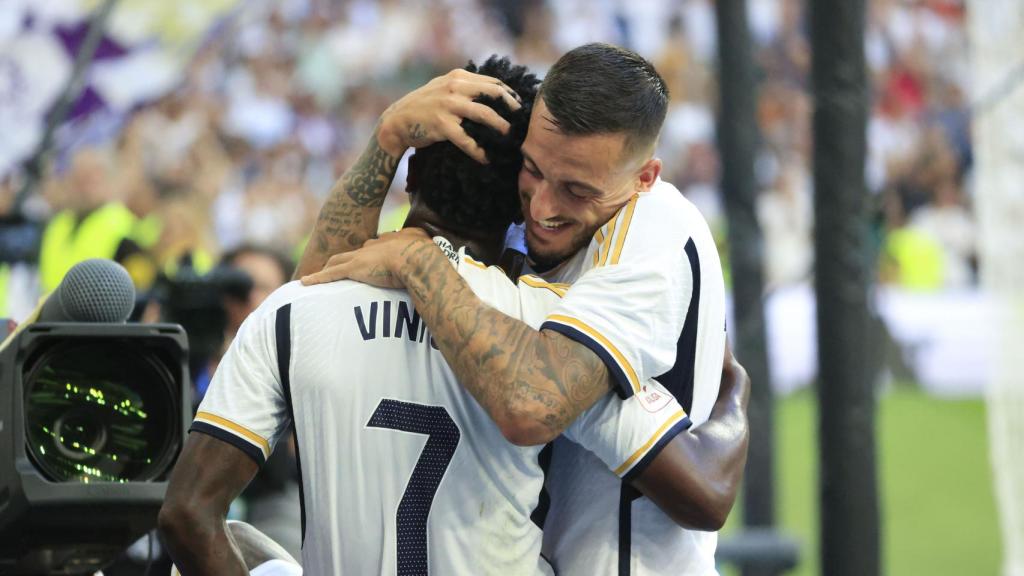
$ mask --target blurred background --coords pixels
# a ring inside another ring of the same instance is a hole
[[[667,82],[672,100],[659,148],[668,179],[701,209],[719,240],[727,278],[729,274],[721,163],[716,143],[719,40],[712,0],[196,0],[162,1],[6,0],[0,18],[0,316],[22,320],[75,262],[88,257],[115,258],[127,267],[139,291],[136,320],[172,319],[186,325],[193,343],[192,369],[199,398],[221,351],[248,311],[289,278],[324,197],[364,146],[385,106],[435,76],[498,52],[542,74],[562,52],[595,39],[628,46],[653,61]],[[869,0],[864,43],[870,86],[866,173],[874,302],[881,323],[877,434],[883,567],[888,574],[997,574],[1002,556],[986,429],[985,386],[992,374],[994,337],[986,327],[987,294],[979,287],[979,238],[974,197],[971,84],[967,13],[963,0]],[[776,511],[779,527],[802,543],[798,574],[829,573],[818,561],[816,411],[812,386],[816,377],[810,51],[807,8],[800,0],[747,0],[747,14],[757,80],[756,214],[763,234],[766,336],[775,410]],[[273,526],[297,521],[295,492],[286,461],[236,512],[287,543]],[[401,167],[382,219],[382,230],[399,228],[407,209]],[[89,38],[91,18],[109,8],[100,37]],[[84,49],[92,62],[76,83],[71,76]]]

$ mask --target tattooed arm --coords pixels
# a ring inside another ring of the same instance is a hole
[[[550,442],[581,414],[611,389],[611,378],[605,365],[596,354],[581,344],[553,331],[535,329],[484,304],[472,291],[445,256],[422,230],[409,228],[369,242],[360,250],[332,258],[330,269],[302,280],[308,284],[347,278],[384,287],[406,288],[439,348],[460,382],[489,414],[509,441],[521,445],[535,445]]]
[[[597,355],[582,345],[552,331],[539,331],[486,305],[478,299],[436,246],[428,240],[410,244],[393,270],[407,289],[440,349],[461,383],[488,412],[510,442],[521,445],[543,444],[552,440],[583,412],[611,389],[610,377],[604,364]]]
[[[462,119],[469,119],[488,125],[505,133],[510,125],[490,107],[472,100],[482,95],[505,99],[513,109],[520,107],[514,92],[497,79],[457,69],[435,79],[391,105],[382,115],[366,148],[356,162],[334,186],[320,212],[312,234],[293,277],[297,278],[319,271],[331,256],[358,248],[367,240],[376,235],[381,208],[394,176],[399,160],[408,148],[425,146],[447,139],[478,161],[486,162],[486,156],[482,149],[461,127]]]
[[[379,144],[378,135],[380,128],[379,124],[366,148],[357,161],[334,186],[320,212],[312,234],[294,274],[293,279],[320,270],[331,255],[349,251],[359,247],[367,240],[376,234],[381,208],[404,150],[395,153],[384,150]]]

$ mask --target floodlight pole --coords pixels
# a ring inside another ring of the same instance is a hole
[[[870,340],[868,294],[870,277],[874,268],[868,253],[868,228],[864,171],[869,95],[864,50],[865,0],[813,0],[809,3],[814,107],[813,124],[814,147],[815,271],[819,352],[818,415],[821,548],[821,573],[838,576],[873,576],[880,572],[879,515],[875,454],[875,420],[874,375],[867,345]]]
[[[759,138],[756,125],[754,68],[745,0],[720,0],[716,2],[719,45],[721,100],[718,135],[722,169],[722,186],[726,208],[734,310],[734,325],[729,327],[735,337],[736,355],[749,373],[752,383],[749,409],[750,443],[743,487],[743,514],[746,527],[770,527],[774,524],[773,403],[766,346],[763,301],[763,240],[756,213],[757,186],[754,171],[754,164]],[[773,574],[777,571],[766,565],[747,564],[742,567],[744,576]]]

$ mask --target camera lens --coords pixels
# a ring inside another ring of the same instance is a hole
[[[180,431],[173,418],[174,399],[169,371],[153,357],[153,352],[124,341],[111,340],[84,344],[80,342],[58,344],[42,354],[29,370],[24,386],[27,449],[39,470],[53,482],[119,482],[151,480],[161,472],[177,447],[176,434]]]
[[[104,449],[107,438],[107,427],[100,414],[95,411],[75,408],[60,416],[56,421],[53,433],[56,448],[66,457],[78,461],[88,460],[91,453]]]

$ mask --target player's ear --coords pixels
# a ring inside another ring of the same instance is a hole
[[[637,192],[646,192],[653,186],[660,174],[662,167],[662,163],[660,159],[656,158],[651,158],[642,165],[639,170],[637,180]]]

